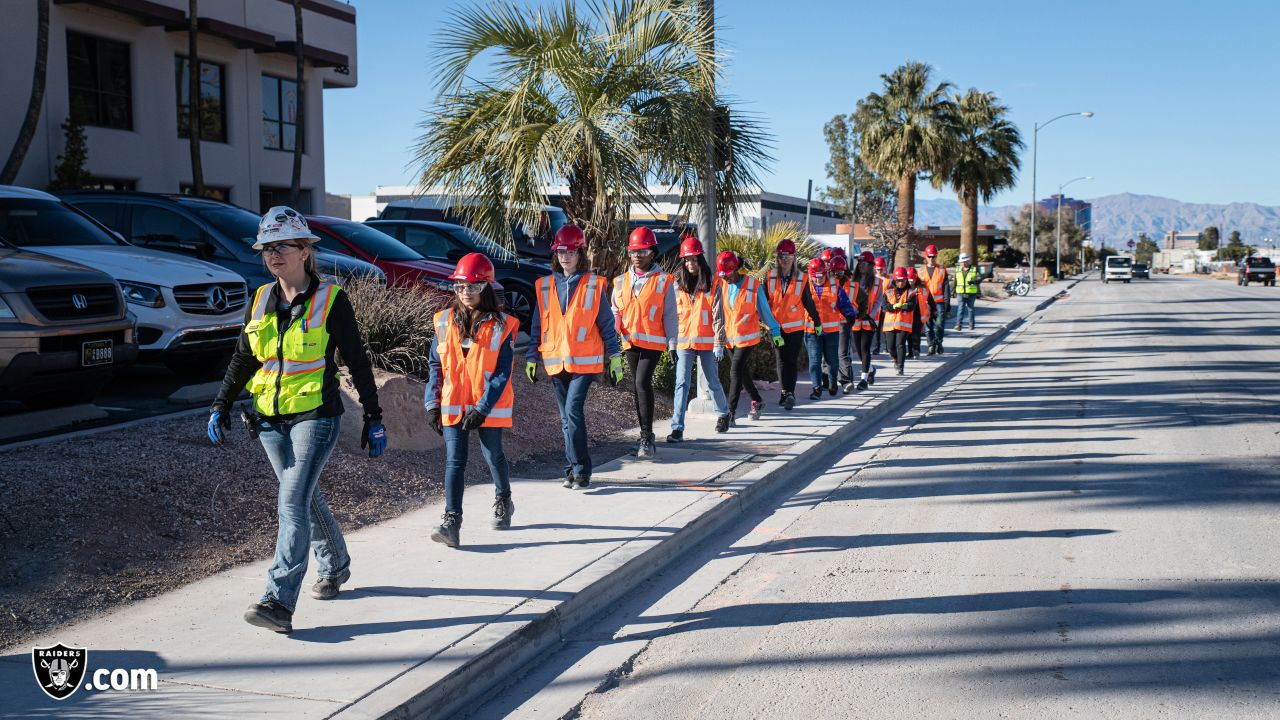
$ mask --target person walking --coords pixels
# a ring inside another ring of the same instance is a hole
[[[532,318],[526,356],[525,372],[530,382],[536,382],[539,358],[552,382],[562,423],[566,459],[564,488],[581,489],[589,486],[593,466],[589,451],[585,412],[587,392],[596,375],[604,371],[606,354],[608,358],[608,380],[615,386],[624,378],[623,359],[612,311],[605,299],[606,280],[590,271],[584,234],[579,226],[568,224],[558,230],[552,242],[552,274],[539,279],[535,284],[537,311]]]
[[[916,360],[920,355],[924,325],[922,315],[917,313],[912,317],[912,327],[907,358]],[[926,287],[917,270],[914,266],[907,266],[907,274],[910,287],[916,290],[918,294],[924,297],[930,308],[930,314],[934,310]]]
[[[683,441],[684,422],[689,399],[690,383],[695,361],[709,389],[717,415],[716,433],[727,432],[730,420],[726,397],[719,378],[718,363],[724,356],[725,328],[721,281],[713,275],[705,259],[703,246],[695,237],[689,236],[682,241],[679,252],[680,270],[675,279],[679,330],[676,343],[676,374],[671,431],[665,440],[671,444]]]
[[[782,348],[784,344],[780,327],[772,314],[767,300],[757,280],[741,273],[741,259],[733,251],[723,251],[717,257],[717,274],[723,281],[721,298],[725,320],[726,343],[731,353],[729,400],[729,425],[734,425],[740,393],[745,389],[752,401],[749,417],[753,420],[759,420],[764,405],[762,397],[754,384],[748,361],[752,348],[761,343],[761,325],[766,325],[775,347]]]
[[[976,300],[979,294],[981,278],[978,268],[971,265],[970,258],[967,253],[961,253],[955,275],[955,294],[959,302],[959,307],[955,329],[962,330],[967,315],[970,330],[975,330]]]
[[[655,404],[653,389],[654,374],[664,351],[675,349],[679,326],[673,279],[654,263],[657,239],[648,227],[637,227],[629,236],[627,250],[631,268],[615,278],[611,303],[626,359],[634,381],[635,405],[641,432],[640,443],[636,453],[637,459],[652,459],[656,453],[653,419]]]
[[[841,328],[849,321],[856,317],[856,311],[852,306],[845,291],[828,272],[827,264],[819,257],[811,260],[808,269],[810,291],[818,311],[818,322],[806,322],[806,346],[808,354],[811,385],[810,401],[820,399],[825,387],[833,397],[838,392],[838,345]],[[835,256],[831,262],[843,262],[843,258]]]
[[[887,340],[884,336],[883,329],[883,323],[885,310],[882,303],[879,316],[873,316],[874,324],[877,329],[874,336],[874,353],[879,354],[883,351],[887,351]],[[888,288],[891,280],[887,273],[886,258],[877,256],[874,261],[876,283],[878,283],[881,297]]]
[[[275,206],[261,218],[254,245],[275,280],[258,288],[245,316],[245,325],[212,406],[207,428],[209,441],[222,446],[234,403],[246,386],[252,397],[252,411],[241,411],[248,428],[263,446],[279,482],[277,505],[278,531],[274,560],[267,572],[267,588],[258,602],[251,604],[243,616],[247,623],[281,633],[292,632],[292,619],[308,563],[308,546],[315,553],[318,579],[310,591],[314,599],[327,600],[336,597],[342,584],[350,579],[350,557],[339,526],[319,488],[319,477],[338,439],[343,408],[337,357],[348,367],[363,410],[361,445],[372,459],[380,456],[388,445],[371,364],[350,300],[339,285],[319,279],[313,247],[318,240],[300,214],[286,206]]]
[[[925,247],[925,265],[920,274],[929,293],[934,308],[929,321],[925,328],[929,347],[927,355],[942,354],[946,320],[950,312],[952,290],[948,271],[937,262],[938,248],[932,244]]]
[[[452,306],[434,314],[435,335],[429,352],[429,376],[423,399],[429,427],[444,438],[446,453],[444,484],[445,510],[441,525],[430,535],[432,540],[454,548],[459,546],[463,513],[462,504],[470,432],[475,431],[495,486],[492,527],[501,530],[509,529],[515,508],[511,496],[509,466],[502,445],[503,429],[513,426],[513,394],[511,381],[519,319],[501,312],[493,286],[494,266],[481,252],[463,255],[449,279],[454,281],[455,300]]]
[[[892,282],[885,294],[885,304],[886,308],[884,328],[889,346],[889,354],[893,358],[898,375],[903,375],[908,352],[913,320],[917,313],[927,318],[928,310],[927,301],[922,293],[912,287],[905,267],[898,267],[894,269]]]
[[[876,369],[872,361],[872,341],[881,334],[876,319],[882,315],[882,305],[883,293],[873,265],[874,260],[869,252],[865,252],[857,267],[851,300],[858,311],[857,319],[852,323],[854,330],[854,340],[861,366],[860,379],[855,387],[856,391],[864,391],[875,382]]]
[[[817,310],[809,290],[808,275],[803,272],[796,272],[796,246],[792,239],[782,239],[775,248],[775,267],[767,273],[765,281],[767,296],[772,314],[780,326],[784,343],[779,352],[781,361],[779,371],[781,390],[780,405],[789,412],[794,406],[799,354],[805,342],[805,324],[807,320],[818,321]]]
[[[854,390],[854,384],[852,380],[852,364],[856,351],[853,340],[856,315],[842,323],[839,330],[837,343],[838,369],[838,385],[844,394],[848,394]],[[842,290],[853,306],[857,307],[853,290],[853,271],[849,264],[843,249],[838,248],[829,264],[829,271],[833,283]]]

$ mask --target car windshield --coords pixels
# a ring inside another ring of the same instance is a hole
[[[0,200],[0,236],[14,246],[28,248],[67,246],[119,246],[125,243],[70,206],[57,201],[32,198],[13,198]]]
[[[382,260],[396,261],[424,260],[424,256],[391,236],[371,227],[356,222],[331,222],[325,226],[331,231],[375,258]]]
[[[1130,267],[1132,264],[1132,259],[1125,257],[1112,257],[1107,260],[1108,265],[1119,267]]]
[[[260,218],[255,214],[242,208],[230,206],[223,207],[203,208],[196,210],[197,214],[211,225],[221,234],[231,240],[240,242],[250,247],[255,243]]]

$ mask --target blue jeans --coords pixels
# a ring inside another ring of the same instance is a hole
[[[684,431],[684,421],[687,409],[690,385],[695,356],[699,364],[699,372],[706,379],[718,417],[728,414],[728,404],[718,374],[718,364],[711,350],[678,349],[676,353],[676,374],[673,412],[671,422],[671,429]]]
[[[809,372],[814,391],[836,386],[839,366],[838,359],[839,332],[829,332],[818,335],[811,333],[805,333],[805,339],[809,360]],[[823,372],[823,363],[825,359],[827,372]]]
[[[941,303],[934,305],[934,311],[925,327],[927,334],[928,344],[931,348],[942,345],[945,333],[946,320],[945,305]]]
[[[566,471],[573,471],[575,478],[590,478],[593,468],[588,448],[588,440],[584,408],[589,387],[595,378],[594,374],[560,373],[551,377],[561,418],[565,444]]]
[[[975,323],[975,315],[976,295],[958,295],[959,307],[956,327],[959,328],[965,324],[966,313],[968,317],[968,324],[972,327]]]
[[[279,481],[278,504],[278,536],[274,560],[267,574],[267,588],[261,601],[275,600],[292,612],[295,608],[308,563],[308,545],[315,554],[318,578],[332,578],[341,575],[350,566],[350,558],[340,529],[318,487],[319,476],[339,437],[340,417],[306,420],[292,425],[275,425],[264,420],[259,421],[259,438],[267,454]]]
[[[470,432],[463,430],[460,425],[443,426],[446,457],[444,484],[446,512],[461,514],[465,471],[468,459],[468,440]],[[502,427],[482,427],[477,429],[482,452],[494,482],[496,497],[507,497],[511,495],[509,476],[509,466],[502,447]]]

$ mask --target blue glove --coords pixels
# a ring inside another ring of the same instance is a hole
[[[724,354],[724,347],[717,347],[713,349],[713,355],[716,361],[719,362],[723,360]]]
[[[380,423],[372,424],[366,420],[361,442],[361,449],[368,448],[370,458],[377,458],[385,451],[388,442],[386,430],[384,425]]]
[[[207,435],[211,443],[215,445],[222,445],[225,439],[224,430],[229,430],[231,425],[230,418],[220,411],[215,411],[211,413],[207,426]]]

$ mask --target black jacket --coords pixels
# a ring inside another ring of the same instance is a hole
[[[374,423],[382,421],[371,362],[359,331],[353,308],[346,293],[337,293],[326,321],[326,329],[329,335],[322,389],[322,403],[319,408],[304,413],[286,414],[263,418],[276,423],[289,423],[318,418],[336,417],[344,413],[335,354],[340,352],[343,362],[349,369],[364,412],[364,419]],[[218,393],[211,410],[225,413],[261,365],[251,350],[246,332],[242,332]],[[319,287],[319,278],[312,276],[309,288],[294,298],[290,306],[294,311],[289,314],[274,312],[278,305],[278,285],[273,284],[267,306],[276,316],[279,331],[282,335],[295,316]],[[253,307],[252,301],[246,306],[245,323],[250,323]]]

